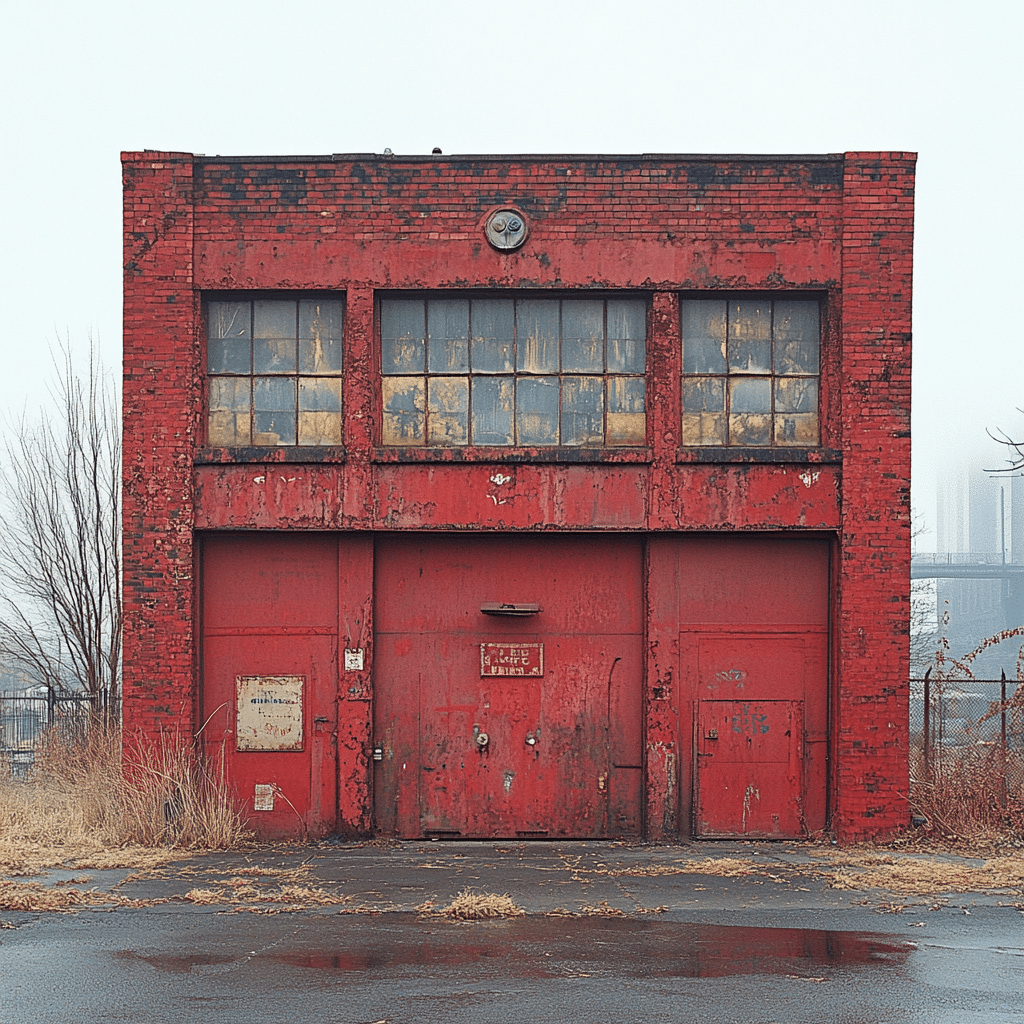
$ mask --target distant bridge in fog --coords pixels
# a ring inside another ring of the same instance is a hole
[[[944,579],[983,579],[1017,581],[1024,579],[1024,563],[1004,562],[1001,553],[916,553],[911,556],[911,579],[939,578]]]

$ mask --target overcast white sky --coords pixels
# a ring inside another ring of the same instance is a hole
[[[44,400],[49,347],[59,334],[83,349],[91,331],[111,365],[120,360],[120,151],[148,148],[219,154],[326,154],[335,152],[480,153],[818,153],[881,149],[918,151],[914,316],[914,505],[932,520],[936,467],[974,446],[993,464],[1002,457],[997,445],[985,442],[986,427],[1024,434],[1024,350],[1013,322],[1022,300],[1024,213],[1024,4],[1019,0],[965,2],[695,2],[564,3],[542,0],[493,5],[463,0],[287,6],[279,3],[179,0],[172,4],[39,0],[6,7],[0,25],[3,305],[6,324],[0,378],[0,410],[16,412]]]

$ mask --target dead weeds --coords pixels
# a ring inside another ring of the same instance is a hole
[[[467,888],[461,891],[447,906],[438,907],[430,900],[414,908],[420,915],[446,918],[463,921],[470,921],[525,916],[525,911],[517,905],[509,894],[497,894],[475,891]]]

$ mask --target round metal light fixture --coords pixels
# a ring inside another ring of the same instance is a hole
[[[512,251],[519,248],[525,241],[527,234],[527,227],[524,217],[515,210],[504,209],[494,212],[488,219],[485,226],[485,234],[488,241],[493,247],[501,251]]]

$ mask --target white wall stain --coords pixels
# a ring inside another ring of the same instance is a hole
[[[820,476],[820,471],[806,471],[800,474],[800,478],[806,487],[810,488],[813,484],[817,482]]]
[[[262,484],[266,482],[266,475],[260,475],[253,478],[253,482],[257,484]]]

